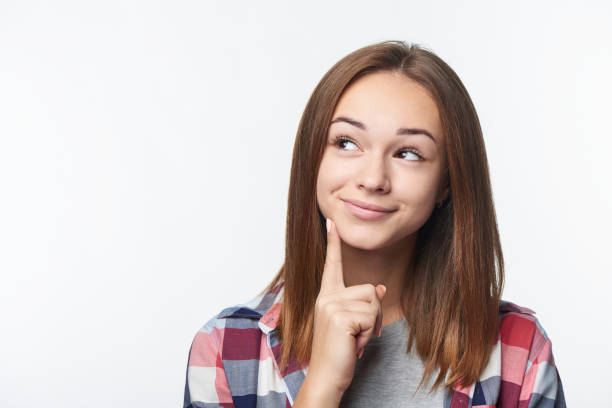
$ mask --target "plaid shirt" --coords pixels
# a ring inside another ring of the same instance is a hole
[[[278,366],[280,359],[280,343],[275,330],[279,315],[283,289],[283,281],[270,290],[246,303],[226,308],[207,322],[194,337],[189,353],[184,400],[184,407],[292,407],[308,369],[299,365],[295,359],[291,360],[284,373],[280,373]],[[454,387],[444,402],[444,408],[475,407],[566,408],[562,383],[554,361],[550,339],[530,309],[502,300],[499,307],[500,325],[497,342],[489,360],[479,379],[469,387]]]

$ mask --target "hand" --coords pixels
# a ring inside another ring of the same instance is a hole
[[[308,375],[315,371],[313,377],[321,387],[331,387],[343,393],[351,383],[357,358],[361,356],[364,347],[373,335],[380,335],[382,328],[382,310],[381,303],[387,288],[383,285],[364,284],[346,287],[344,283],[341,250],[341,241],[334,222],[328,218],[327,247],[325,263],[320,290],[315,303],[313,343],[308,371]]]

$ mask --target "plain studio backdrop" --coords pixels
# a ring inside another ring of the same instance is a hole
[[[253,2],[171,1],[40,2],[4,0],[0,5],[0,407],[182,407],[189,344],[200,327],[223,308],[252,299],[272,278],[283,262],[287,196],[292,150],[299,119],[310,94],[325,72],[350,51],[388,38],[417,43],[434,51],[458,73],[471,95],[482,123],[506,265],[506,283],[503,298],[533,309],[550,337],[569,407],[610,407],[611,324],[610,231],[612,224],[610,97],[612,90],[612,12],[608,2],[376,2]]]

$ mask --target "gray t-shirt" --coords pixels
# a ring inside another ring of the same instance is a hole
[[[339,408],[401,407],[420,408],[443,407],[443,402],[446,397],[446,389],[442,383],[433,393],[428,395],[429,390],[437,377],[439,370],[435,370],[429,379],[413,397],[425,367],[416,353],[414,343],[410,353],[406,353],[408,333],[408,324],[404,316],[402,318],[383,328],[381,337],[373,336],[366,345],[361,359],[357,359],[353,380],[341,399]]]

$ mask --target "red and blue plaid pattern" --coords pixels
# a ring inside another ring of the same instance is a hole
[[[279,315],[283,291],[283,282],[246,303],[226,308],[209,320],[194,337],[189,354],[184,399],[184,408],[193,407],[291,407],[308,370],[293,360],[282,374],[278,367],[280,356],[280,343],[275,330]],[[448,395],[443,408],[475,407],[566,408],[562,383],[553,358],[551,342],[532,310],[502,299],[499,307],[500,325],[497,342],[489,360],[478,381],[468,387],[454,387]]]

